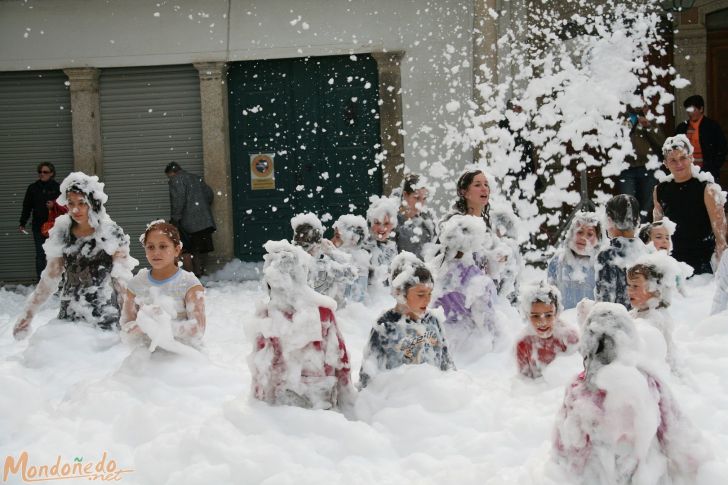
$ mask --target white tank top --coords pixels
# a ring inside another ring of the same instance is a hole
[[[129,281],[127,289],[135,295],[135,300],[137,305],[151,304],[157,304],[160,302],[155,301],[155,295],[160,294],[169,297],[173,300],[178,320],[185,320],[189,319],[185,306],[185,297],[190,288],[202,285],[197,277],[192,273],[184,270],[180,268],[174,275],[164,280],[157,280],[152,278],[150,270],[144,267]]]

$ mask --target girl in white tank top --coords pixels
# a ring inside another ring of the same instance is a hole
[[[197,277],[192,273],[178,267],[177,262],[182,246],[177,228],[161,220],[149,224],[145,233],[140,237],[151,269],[141,269],[138,273],[128,284],[122,319],[122,329],[129,335],[146,335],[151,342],[150,350],[158,346],[174,352],[185,352],[184,348],[179,346],[179,342],[196,347],[200,345],[205,328],[204,289]]]

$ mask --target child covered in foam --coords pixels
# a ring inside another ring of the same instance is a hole
[[[81,172],[73,172],[65,178],[60,187],[61,195],[57,202],[68,207],[69,212],[58,217],[44,245],[47,261],[47,265],[35,290],[29,298],[25,310],[14,327],[13,333],[16,338],[23,338],[29,333],[32,319],[42,304],[56,291],[60,291],[60,307],[57,320],[67,322],[84,322],[102,330],[118,330],[120,315],[127,282],[133,276],[131,271],[139,262],[129,255],[129,237],[107,214],[104,205],[108,199],[103,185],[96,176],[89,176]]]
[[[312,257],[312,265],[309,269],[309,284],[314,290],[335,300],[340,309],[345,305],[345,291],[347,286],[357,279],[358,270],[347,254],[339,250],[328,240],[323,238],[324,228],[318,217],[312,213],[303,213],[293,217],[290,222],[294,232],[293,239],[293,244],[302,248]]]
[[[399,200],[394,197],[380,197],[375,195],[370,197],[370,205],[366,214],[366,218],[369,225],[369,233],[370,237],[365,246],[370,255],[369,282],[369,288],[381,287],[387,284],[388,273],[390,264],[397,254],[397,246],[393,238],[393,231],[397,225],[397,216],[399,208]]]
[[[252,377],[252,391],[255,398],[275,405],[290,405],[315,409],[347,409],[353,402],[353,388],[350,381],[350,365],[346,347],[335,318],[336,303],[332,298],[319,294],[306,284],[312,257],[300,248],[284,241],[268,241],[264,246],[266,251],[262,283],[268,291],[268,299],[259,307],[256,319],[246,323],[246,331],[254,342],[253,350],[248,359]]]
[[[368,343],[364,351],[362,367],[360,373],[360,387],[364,388],[375,375],[385,370],[393,369],[402,365],[430,364],[444,371],[455,368],[439,318],[428,309],[432,294],[433,283],[432,274],[422,261],[413,254],[403,251],[392,263],[390,275],[390,288],[397,301],[395,308],[388,310],[380,316],[371,331]]]
[[[673,291],[677,289],[678,282],[684,280],[694,272],[689,265],[678,261],[661,251],[640,257],[627,270],[627,291],[632,309],[629,314],[638,322],[645,322],[659,331],[664,339],[666,356],[666,361],[674,372],[678,371],[675,352],[675,345],[672,337],[673,327],[673,322],[669,312]]]
[[[194,273],[186,271],[178,266],[182,245],[178,228],[161,220],[150,222],[140,239],[151,269],[142,268],[128,284],[121,325],[126,335],[135,336],[147,336],[141,340],[150,345],[150,350],[160,347],[173,352],[188,353],[190,349],[186,346],[199,347],[206,327],[204,288]]]
[[[453,354],[456,361],[461,358],[479,357],[492,349],[501,332],[497,321],[495,306],[497,295],[496,286],[482,266],[478,257],[490,237],[484,221],[480,218],[464,215],[454,215],[442,225],[439,251],[429,265],[436,270],[434,297],[436,301],[434,306],[443,308],[446,317],[444,327]]]
[[[653,370],[652,362],[643,355],[642,343],[632,319],[622,305],[611,303],[596,303],[588,315],[582,332],[580,351],[584,359],[584,369],[566,389],[563,405],[557,416],[553,451],[556,462],[580,484],[618,485],[637,484],[654,485],[670,483],[695,483],[700,467],[710,459],[712,455],[701,435],[681,412],[667,385]]]
[[[520,374],[526,377],[533,378],[541,377],[544,369],[560,354],[569,354],[573,352],[579,340],[578,330],[566,324],[559,318],[562,310],[560,293],[557,288],[544,282],[536,284],[524,286],[521,295],[521,312],[530,324],[525,333],[516,343],[516,358]]]
[[[602,225],[597,214],[592,212],[578,212],[573,218],[566,235],[563,245],[556,252],[549,262],[547,270],[548,282],[558,288],[563,298],[563,305],[565,309],[575,308],[579,301],[585,298],[593,299],[596,283],[596,256],[600,249],[603,236]]]
[[[636,198],[630,195],[621,194],[613,197],[606,203],[607,229],[611,239],[609,247],[598,252],[596,266],[596,277],[595,300],[599,302],[610,302],[623,304],[627,309],[631,308],[627,294],[626,268],[642,255],[647,254],[647,249],[643,242],[634,236],[640,220],[639,204]]]
[[[663,217],[661,220],[645,224],[640,228],[639,237],[648,248],[658,251],[664,251],[669,255],[672,251],[672,236],[675,232],[676,224],[671,221],[667,217]]]
[[[334,237],[331,242],[341,251],[349,255],[354,266],[357,270],[357,278],[347,285],[344,293],[347,300],[362,302],[366,299],[367,293],[368,277],[370,254],[365,248],[365,244],[369,237],[367,222],[363,217],[351,214],[347,214],[339,217],[333,226],[334,232]]]

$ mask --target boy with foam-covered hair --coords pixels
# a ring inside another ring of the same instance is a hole
[[[397,302],[395,307],[381,315],[372,329],[368,343],[363,354],[363,361],[360,376],[360,387],[364,389],[375,374],[404,365],[421,364],[430,364],[444,371],[455,368],[439,318],[427,309],[432,298],[433,280],[431,272],[421,260],[411,253],[404,251],[394,259],[390,268],[389,286]]]
[[[665,343],[665,359],[673,371],[677,371],[674,342],[672,337],[673,323],[668,309],[671,303],[673,291],[677,289],[679,282],[692,275],[692,269],[689,265],[679,262],[663,252],[657,252],[639,257],[627,270],[627,292],[632,308],[630,315],[637,321],[643,321],[655,328],[661,333]]]
[[[613,197],[606,203],[607,230],[610,237],[610,246],[598,253],[596,264],[596,275],[595,298],[596,302],[611,302],[623,304],[627,309],[631,308],[627,294],[626,268],[642,255],[647,253],[646,245],[635,235],[640,222],[640,211],[638,202],[634,196],[622,194]]]
[[[574,328],[568,326],[559,318],[562,310],[561,297],[559,290],[554,286],[543,282],[522,287],[520,297],[520,308],[522,315],[528,320],[529,325],[525,333],[518,341],[516,345],[516,356],[519,372],[523,376],[531,378],[540,377],[544,368],[550,364],[559,354],[567,354],[573,352],[579,340],[578,331]]]

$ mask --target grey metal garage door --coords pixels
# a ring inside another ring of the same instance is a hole
[[[103,179],[108,197],[107,212],[132,238],[132,254],[145,266],[144,254],[138,240],[147,223],[155,219],[169,219],[169,199],[167,179],[163,171],[167,163],[175,160],[187,171],[202,175],[202,138],[198,71],[191,65],[103,69],[100,78],[100,96],[103,149]]]
[[[35,279],[35,261],[32,235],[23,235],[18,230],[24,195],[28,185],[37,180],[36,166],[44,160],[55,164],[59,183],[73,168],[73,146],[71,120],[70,95],[65,74],[61,71],[30,71],[26,72],[0,72],[0,155],[0,166],[2,170],[0,177],[0,232],[0,283],[31,282]]]

